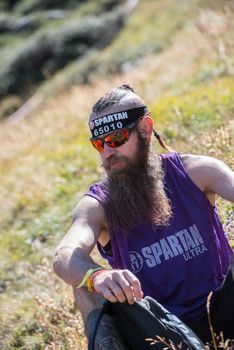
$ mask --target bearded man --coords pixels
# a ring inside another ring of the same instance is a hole
[[[210,291],[214,292],[211,301],[211,320],[216,333],[223,332],[226,337],[234,338],[232,323],[234,312],[234,266],[229,268],[233,254],[224,232],[215,208],[215,194],[234,203],[234,174],[224,163],[211,157],[191,155],[180,155],[175,152],[158,155],[151,150],[151,137],[153,133],[163,147],[167,147],[153,128],[151,115],[143,101],[130,86],[124,85],[106,93],[93,107],[90,117],[91,143],[99,153],[107,176],[92,186],[76,207],[71,228],[58,246],[54,260],[54,271],[67,283],[73,286],[76,302],[83,315],[87,334],[91,334],[95,320],[105,298],[111,302],[127,302],[131,304],[147,295],[152,297],[190,326],[203,341],[209,341],[211,337],[207,319],[206,302]],[[127,349],[107,315],[102,324],[96,342],[96,349]],[[107,269],[98,265],[90,258],[90,254],[96,244],[102,256],[107,259],[112,269]]]

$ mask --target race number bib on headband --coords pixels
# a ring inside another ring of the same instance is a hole
[[[92,138],[95,138],[103,134],[110,133],[108,132],[113,132],[114,130],[123,128],[134,121],[135,121],[144,115],[148,113],[148,110],[146,106],[142,106],[144,107],[140,107],[106,115],[99,118],[97,118],[89,122],[89,126],[92,134]]]

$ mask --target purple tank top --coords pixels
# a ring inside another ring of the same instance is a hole
[[[206,308],[206,300],[209,292],[219,288],[227,272],[231,257],[233,253],[225,235],[223,228],[215,208],[210,203],[203,192],[195,185],[186,172],[179,154],[174,152],[161,156],[165,173],[164,182],[167,195],[171,202],[173,215],[169,226],[155,230],[150,224],[142,224],[135,227],[128,237],[124,236],[122,232],[115,232],[111,239],[112,255],[107,254],[98,242],[98,248],[103,257],[107,259],[112,268],[129,269],[140,279],[144,294],[154,298],[170,311],[185,321],[199,320],[204,315]],[[102,183],[96,183],[90,187],[88,195],[97,199],[100,203],[104,203],[107,194],[107,190]]]

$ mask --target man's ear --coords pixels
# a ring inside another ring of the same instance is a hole
[[[148,114],[141,119],[140,120],[138,124],[138,130],[142,137],[147,138],[149,141],[152,134],[153,128],[153,121],[151,117],[151,112],[148,113]]]

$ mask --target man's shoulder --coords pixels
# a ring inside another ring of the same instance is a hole
[[[162,161],[167,163],[169,161],[175,164],[180,168],[185,170],[187,173],[194,172],[201,172],[205,170],[203,169],[214,169],[223,165],[224,164],[222,161],[212,157],[204,155],[186,154],[174,152],[170,152],[172,153],[162,154],[161,157]]]
[[[84,195],[79,201],[76,206],[73,212],[72,219],[73,223],[74,222],[78,219],[82,220],[86,218],[104,218],[105,216],[103,208],[101,204],[97,199],[93,197],[88,195]]]
[[[220,160],[209,156],[201,155],[184,154],[180,156],[186,171],[195,184],[203,191],[209,192],[209,183],[217,181],[217,180],[223,172],[227,166]]]
[[[223,164],[224,163],[220,160],[209,156],[204,155],[184,154],[180,154],[181,159],[185,168],[187,171],[196,170],[204,170],[204,168],[215,168]]]

